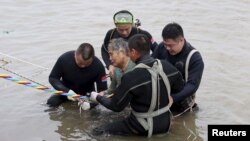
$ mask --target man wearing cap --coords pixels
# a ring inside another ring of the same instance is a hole
[[[109,30],[106,34],[105,39],[104,37],[104,42],[101,49],[101,54],[104,61],[107,69],[109,70],[109,74],[112,76],[114,71],[114,67],[111,62],[109,58],[108,47],[108,45],[111,39],[120,37],[125,39],[126,40],[127,40],[134,35],[139,33],[142,34],[146,35],[150,40],[150,47],[152,52],[154,51],[158,44],[153,40],[153,38],[150,33],[146,31],[134,26],[134,21],[132,13],[126,10],[122,10],[114,14],[113,18],[115,26],[117,26],[114,28]]]
[[[107,89],[107,81],[106,77],[105,68],[101,61],[96,57],[95,58],[94,49],[92,45],[88,43],[83,43],[76,49],[78,50],[69,51],[63,54],[59,57],[52,70],[49,76],[49,82],[56,90],[61,91],[67,92],[73,95],[79,94],[81,95],[85,95],[89,92],[95,90],[95,84],[96,82],[98,92],[102,91]],[[76,99],[71,96],[52,95],[48,100],[47,103],[49,106],[54,107],[58,106],[62,103],[69,100],[76,101]],[[84,104],[84,109],[88,109],[97,104],[90,104],[86,102]]]

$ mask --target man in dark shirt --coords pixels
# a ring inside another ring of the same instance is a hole
[[[183,30],[181,26],[177,23],[168,23],[164,28],[162,32],[163,42],[159,44],[158,48],[155,51],[152,56],[159,59],[165,59],[175,66],[181,73],[183,77],[183,78],[186,82],[184,89],[178,93],[172,95],[174,102],[173,107],[172,105],[171,110],[175,116],[177,116],[191,110],[195,107],[198,109],[197,105],[195,102],[195,94],[197,90],[199,87],[202,77],[204,67],[204,63],[200,53],[189,43],[185,40]]]
[[[116,26],[115,28],[108,30],[104,39],[104,42],[101,48],[101,54],[104,61],[107,69],[109,70],[109,74],[112,76],[113,75],[114,67],[111,62],[109,58],[108,47],[108,45],[111,39],[116,38],[123,38],[126,40],[127,40],[131,37],[136,34],[143,34],[147,36],[150,40],[150,47],[152,52],[154,51],[158,44],[156,43],[150,33],[146,31],[134,26],[134,21],[132,13],[126,10],[121,10],[114,14],[113,18],[115,26]]]
[[[97,91],[99,92],[107,89],[107,81],[106,77],[105,68],[101,61],[96,57],[95,58],[94,49],[92,45],[88,43],[82,43],[76,51],[69,51],[63,54],[59,57],[52,70],[49,76],[49,81],[52,86],[57,90],[75,94],[86,95],[87,92],[95,91],[95,83],[96,81]],[[66,101],[69,100],[75,101],[75,99],[70,96],[53,95],[48,99],[47,104],[50,106],[57,106]]]
[[[184,87],[184,82],[181,75],[176,68],[166,61],[162,59],[162,61],[153,59],[150,55],[150,41],[145,35],[141,34],[137,34],[130,38],[128,42],[129,46],[129,55],[132,61],[137,64],[134,69],[126,73],[122,76],[120,85],[114,90],[114,94],[112,98],[108,98],[97,93],[92,91],[91,95],[90,100],[97,101],[101,104],[107,108],[116,112],[120,112],[129,104],[131,107],[131,113],[125,118],[119,121],[114,122],[94,129],[94,134],[99,134],[106,133],[111,134],[128,135],[132,134],[137,135],[146,135],[150,138],[152,134],[165,133],[169,131],[171,120],[171,112],[168,110],[172,103],[172,99],[170,95],[170,90],[173,94],[178,92]]]

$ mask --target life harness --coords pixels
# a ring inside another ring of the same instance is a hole
[[[188,107],[182,112],[174,116],[175,117],[177,117],[188,111],[188,110],[193,111],[193,107],[195,104],[195,94],[196,96],[195,92],[193,95],[185,99],[187,101],[188,105]],[[195,49],[194,49],[190,51],[187,57],[185,65],[185,82],[189,81],[188,80],[188,71],[189,65],[191,58],[195,52],[199,52]]]
[[[158,106],[157,110],[153,110],[156,108],[157,100],[157,96],[159,101],[160,97],[160,92],[159,94],[160,86],[160,77],[161,77],[164,83],[167,90],[168,96],[170,99],[170,94],[171,90],[169,80],[167,76],[163,71],[162,65],[160,61],[157,58],[152,67],[147,66],[147,65],[141,63],[134,67],[137,68],[145,68],[151,74],[152,86],[152,94],[151,103],[148,112],[144,113],[134,112],[136,111],[132,110],[133,115],[137,118],[138,122],[142,125],[145,130],[148,131],[148,138],[152,136],[153,130],[153,117],[155,117],[167,112],[169,110],[172,103],[169,102],[169,104],[162,108],[159,108]]]

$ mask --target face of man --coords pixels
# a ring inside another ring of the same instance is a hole
[[[93,61],[93,58],[87,59],[89,60],[84,60],[81,54],[79,54],[75,53],[75,57],[74,55],[76,63],[78,66],[78,67],[83,68],[90,66]]]
[[[126,55],[124,50],[114,51],[114,50],[109,48],[108,50],[110,57],[111,63],[112,61],[113,66],[120,68],[122,68],[124,66],[124,62],[128,59],[125,59],[129,57]]]
[[[126,38],[130,35],[132,28],[132,24],[116,24],[116,28],[121,37]]]
[[[163,41],[164,45],[167,50],[171,55],[175,55],[181,52],[182,49],[184,45],[184,38],[180,37],[174,40],[175,39],[163,39]]]

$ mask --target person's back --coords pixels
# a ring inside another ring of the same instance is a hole
[[[126,40],[127,40],[136,34],[144,34],[150,39],[151,43],[150,42],[151,51],[153,52],[157,46],[158,45],[153,39],[153,38],[150,33],[146,31],[134,26],[134,21],[132,13],[126,10],[122,10],[116,13],[115,13],[113,17],[114,23],[116,27],[109,30],[108,31],[105,36],[104,41],[101,48],[101,54],[106,66],[106,67],[109,71],[110,75],[113,75],[114,67],[110,61],[109,59],[108,48],[109,41],[116,38],[122,38]]]

